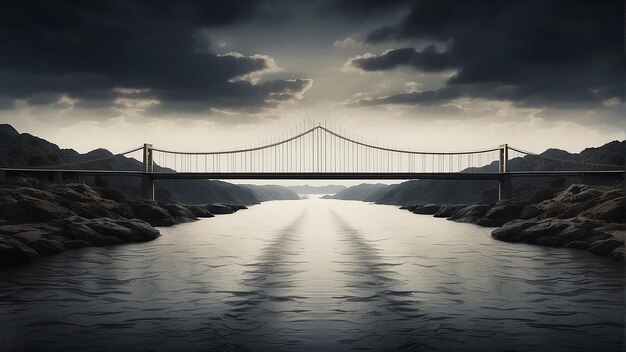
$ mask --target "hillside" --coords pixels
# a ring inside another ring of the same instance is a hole
[[[300,185],[295,186],[286,186],[286,188],[298,194],[335,194],[347,188],[346,186],[340,185],[328,185],[320,186]]]
[[[368,184],[365,183],[347,188],[339,192],[333,196],[327,198],[347,200],[359,200],[363,201],[374,202],[398,185],[372,184]]]
[[[274,185],[251,185],[248,184],[244,185],[238,185],[248,189],[252,191],[255,197],[261,202],[265,201],[274,200],[296,200],[300,199],[298,195],[286,187]]]
[[[433,203],[440,204],[488,204],[497,201],[498,189],[498,181],[432,180],[412,180],[396,185],[360,185],[351,187],[330,197],[335,199],[358,200],[396,205]],[[588,148],[577,154],[557,149],[549,149],[539,155],[549,158],[580,162],[615,165],[624,165],[626,157],[626,141],[614,141],[599,147]],[[517,178],[513,180],[513,198],[528,198],[538,193],[552,194],[580,181],[575,178],[561,177],[557,178]],[[569,166],[561,161],[549,160],[535,155],[527,155],[522,158],[516,158],[509,160],[509,171],[518,171],[559,170]],[[489,165],[477,169],[478,172],[494,172],[498,168],[497,161]]]
[[[70,166],[74,168],[89,169],[124,170],[142,170],[142,162],[122,156],[115,156],[109,151],[105,149],[96,149],[85,154],[81,154],[71,149],[61,149],[55,144],[27,133],[20,133],[9,124],[0,124],[0,167],[38,167],[80,162],[97,159],[109,159]],[[272,199],[297,199],[297,195],[281,186],[275,186],[271,189],[260,190],[215,180],[158,180],[156,184],[156,200],[164,202],[171,202],[175,201],[187,204],[198,204],[210,202],[216,202],[249,205]],[[88,177],[84,181],[90,185],[103,188],[112,187],[123,191],[126,196],[132,198],[138,198],[140,189],[140,179],[132,177],[125,178],[121,177],[112,178],[96,177]],[[172,171],[156,165],[154,171]]]

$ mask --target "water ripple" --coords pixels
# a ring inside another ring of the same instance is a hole
[[[586,252],[494,241],[487,229],[404,212],[391,207],[354,202],[311,200],[270,202],[237,213],[161,229],[163,236],[152,242],[100,248],[76,249],[20,266],[0,269],[0,350],[7,351],[337,351],[361,350],[368,351],[623,351],[624,315],[624,265]]]

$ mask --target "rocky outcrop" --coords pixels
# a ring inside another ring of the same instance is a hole
[[[552,218],[540,220],[513,220],[492,231],[492,236],[497,239],[510,242],[519,242],[532,243],[558,247],[565,246],[571,242],[575,241],[579,242],[583,241],[587,241],[591,238],[598,239],[607,239],[611,235],[601,234],[599,236],[592,230],[605,224],[603,222],[584,218],[576,217],[568,219],[558,219]]]
[[[591,218],[617,223],[625,221],[624,196],[623,191],[614,187],[600,186],[572,185],[565,190],[556,194],[554,198],[527,206],[520,216],[525,219],[535,218],[542,219],[555,217],[558,218],[568,218],[578,216],[587,216]]]
[[[530,205],[523,209],[519,216],[525,219],[508,222],[491,233],[494,238],[506,241],[531,243],[543,245],[564,247],[588,250],[598,255],[609,256],[620,260],[624,260],[624,238],[626,233],[624,199],[623,189],[614,187],[602,186],[572,185],[564,191],[556,194],[554,198]]]
[[[238,210],[238,206],[227,205],[219,203],[210,203],[212,204],[207,204],[203,205],[205,209],[206,209],[213,214],[217,215],[226,214],[231,214]]]
[[[609,186],[572,185],[565,190],[556,194],[553,198],[532,204],[518,200],[504,200],[491,205],[448,205],[438,206],[434,204],[422,205],[406,205],[400,208],[419,214],[432,214],[436,217],[447,217],[452,221],[473,223],[481,226],[498,227],[491,234],[496,239],[509,242],[521,242],[549,246],[588,250],[596,254],[624,260],[624,238],[626,233],[624,199],[623,189]]]
[[[158,205],[157,201],[135,201],[131,203],[134,216],[148,223],[153,226],[170,226],[176,224],[175,219],[171,217],[170,212]]]
[[[440,208],[433,216],[437,218],[448,218],[452,216],[461,209],[467,207],[467,205],[442,205]]]
[[[458,222],[477,223],[488,211],[491,207],[487,205],[472,205],[460,208],[448,219]]]
[[[38,257],[55,254],[67,249],[91,246],[104,246],[130,242],[142,242],[156,239],[160,232],[152,226],[168,226],[184,222],[193,221],[200,217],[213,217],[213,211],[217,214],[229,214],[247,207],[233,204],[210,204],[189,206],[173,203],[164,204],[153,201],[130,201],[120,202],[105,198],[96,190],[83,184],[74,184],[62,185],[27,183],[20,183],[0,186],[0,265],[22,263]]]
[[[481,217],[475,223],[479,225],[489,227],[501,226],[511,220],[518,219],[520,215],[527,203],[522,201],[504,200],[496,203]]]
[[[193,215],[199,218],[208,218],[216,216],[208,210],[205,206],[199,205],[190,205],[186,207],[193,213]]]
[[[412,212],[416,214],[430,215],[434,215],[435,214],[439,211],[441,207],[440,205],[432,204],[428,204],[424,205],[419,205],[415,206]]]
[[[74,215],[66,218],[54,220],[46,223],[32,223],[4,224],[0,225],[0,265],[26,262],[37,257],[55,254],[70,248],[77,248],[89,246],[103,246],[131,242],[143,242],[155,239],[159,236],[159,231],[143,221],[136,219],[93,218],[89,219]]]
[[[167,210],[169,214],[174,220],[177,223],[182,223],[187,222],[194,221],[198,219],[192,211],[186,207],[179,204],[163,204],[163,208]]]
[[[520,242],[557,247],[565,247],[579,249],[586,249],[596,254],[618,258],[623,258],[624,244],[624,235],[626,231],[626,225],[620,224],[607,225],[603,220],[594,220],[583,217],[573,217],[567,219],[551,218],[540,220],[514,220],[493,231],[492,236],[499,240],[510,242]]]

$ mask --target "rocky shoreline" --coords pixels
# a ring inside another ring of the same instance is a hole
[[[419,204],[407,205],[400,207],[416,214],[432,215],[453,221],[471,223],[487,227],[497,227],[492,232],[492,237],[498,240],[509,242],[518,242],[548,246],[580,249],[624,261],[624,239],[626,235],[626,211],[624,205],[624,192],[621,187],[572,185],[552,198],[535,203],[521,200],[504,200],[491,205],[455,205]]]
[[[172,203],[166,204],[153,201],[127,200],[113,189],[97,190],[83,184],[30,184],[26,182],[0,185],[0,266],[26,262],[44,256],[55,254],[67,249],[94,246],[105,246],[123,243],[152,241],[160,236],[159,231],[154,226],[168,226],[214,216],[218,214],[230,214],[247,207],[240,205],[213,203],[198,205],[187,205]]]

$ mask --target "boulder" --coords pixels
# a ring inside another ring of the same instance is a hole
[[[409,205],[405,205],[400,207],[399,209],[403,210],[407,210],[411,212],[416,209],[416,208],[421,205],[415,204],[411,204]]]
[[[436,204],[427,204],[420,206],[416,206],[412,212],[416,214],[433,215],[437,213],[440,210],[441,206]]]
[[[460,208],[448,219],[459,222],[475,223],[483,217],[491,207],[487,205],[471,205],[469,206]]]
[[[227,214],[231,214],[235,212],[231,207],[220,203],[210,203],[204,205],[205,209],[206,209],[211,213],[217,215]]]
[[[199,205],[188,205],[186,206],[196,217],[201,218],[208,218],[216,216],[210,212],[205,206]]]
[[[476,222],[478,225],[492,227],[500,226],[511,220],[519,218],[526,204],[523,202],[512,200],[503,200],[498,202],[486,212],[484,216]]]
[[[624,206],[624,196],[613,199],[609,199],[595,206],[584,211],[581,215],[591,218],[616,223],[622,223],[626,221],[626,210]]]
[[[167,210],[176,223],[180,223],[193,221],[198,219],[191,210],[179,204],[165,204],[161,207]]]
[[[246,209],[245,206],[236,204],[231,204],[221,203],[224,205],[228,207],[235,212],[236,212],[241,209]]]
[[[573,241],[568,243],[563,246],[567,248],[582,249],[588,249],[590,243],[586,241]]]
[[[603,225],[603,222],[598,221],[585,218],[557,219],[534,220],[516,220],[508,222],[502,226],[492,231],[492,237],[499,240],[510,242],[520,242],[538,244],[552,246],[564,246],[574,241],[589,241],[589,238],[600,235],[592,230]],[[610,237],[608,234],[604,238]]]
[[[86,223],[77,221],[75,222],[70,222],[68,221],[65,227],[66,234],[69,238],[77,241],[81,241],[87,245],[92,246],[100,245],[104,245],[104,244],[101,238],[102,236],[88,226]]]
[[[617,259],[623,261],[624,259],[624,253],[625,249],[623,243],[622,245],[614,249],[609,256],[609,257]]]
[[[591,243],[588,249],[592,252],[599,255],[608,256],[612,255],[614,256],[617,254],[613,252],[620,247],[623,253],[624,243],[610,238],[611,239],[602,240]]]
[[[176,222],[171,216],[169,212],[161,207],[154,201],[140,201],[131,203],[131,207],[134,213],[135,217],[142,220],[147,222],[153,226],[170,226],[175,224]]]
[[[123,236],[119,234],[115,235],[126,242],[144,242],[154,240],[160,236],[160,232],[156,229],[147,223],[137,219],[118,220],[118,224],[125,227],[131,231],[123,233]]]
[[[42,256],[45,256],[59,253],[65,250],[67,248],[63,244],[55,240],[44,238],[40,239],[40,240],[30,243],[29,246]]]
[[[0,235],[0,265],[6,265],[20,263],[24,263],[36,258],[40,256],[35,250],[31,248],[17,240],[7,236]]]
[[[62,219],[74,215],[71,211],[56,204],[48,200],[42,199],[20,199],[16,201],[0,204],[0,217],[4,218],[10,223],[17,224],[33,222],[44,222],[58,219]]]
[[[461,209],[468,206],[465,205],[442,205],[440,208],[433,216],[439,218],[448,218],[452,216],[460,209]]]
[[[613,187],[601,186],[573,185],[563,191],[558,193],[554,198],[543,201],[539,203],[529,205],[523,211],[520,217],[526,219],[536,218],[540,219],[553,218],[570,218],[583,215],[590,218],[614,222],[624,221],[623,191],[618,190]]]

